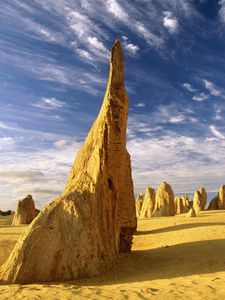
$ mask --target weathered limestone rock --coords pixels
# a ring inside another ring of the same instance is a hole
[[[186,194],[182,196],[183,210],[184,213],[188,212],[190,208],[190,203],[189,198],[187,194]]]
[[[174,194],[172,189],[170,185],[168,183],[164,182],[163,181],[157,191],[156,196],[156,201],[155,208],[153,212],[153,216],[157,217],[162,216],[174,216],[175,212],[174,198]]]
[[[143,203],[143,194],[141,193],[139,193],[137,197],[135,205],[136,205],[136,216],[139,217],[140,215]]]
[[[193,206],[193,200],[189,200],[189,208],[190,210]]]
[[[225,185],[222,185],[219,189],[218,195],[212,199],[208,207],[208,210],[221,210],[219,209],[224,210],[225,208]]]
[[[189,200],[188,195],[183,195],[181,198],[177,196],[174,201],[175,203],[175,214],[180,214],[187,213],[189,210]]]
[[[186,218],[196,217],[196,214],[194,208],[191,208],[188,213],[187,212]]]
[[[174,200],[175,210],[175,214],[181,214],[183,210],[183,203],[182,199],[178,196],[176,196]]]
[[[36,215],[35,208],[35,204],[33,199],[31,195],[27,195],[24,199],[20,200],[19,201],[13,218],[12,225],[30,224],[32,222]]]
[[[208,210],[219,210],[218,197],[217,195],[216,197],[215,197],[211,200],[207,209]]]
[[[152,215],[155,205],[155,190],[153,188],[147,187],[145,193],[145,197],[142,206],[140,214],[140,218],[150,218]]]
[[[225,208],[225,185],[222,185],[219,190],[218,195],[218,203],[219,209],[220,209],[224,210]]]
[[[199,190],[194,193],[193,203],[193,207],[196,212],[201,211],[203,211],[205,208],[207,200],[207,195],[204,187],[201,187]]]
[[[120,251],[127,252],[131,250],[132,236],[136,228],[135,205],[131,172],[130,158],[126,148],[126,132],[128,105],[128,99],[124,84],[124,69],[123,56],[120,42],[116,41],[111,51],[109,79],[105,96],[100,112],[89,133],[83,146],[77,155],[69,176],[67,184],[63,193],[44,207],[17,243],[9,258],[0,270],[0,279],[2,283],[24,283],[54,281],[64,281],[78,278],[89,277],[100,274],[114,264],[118,257]]]

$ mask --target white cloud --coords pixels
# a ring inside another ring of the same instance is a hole
[[[66,102],[59,100],[55,98],[44,98],[46,97],[42,98],[37,102],[34,104],[32,105],[34,106],[42,109],[53,110],[64,108],[66,106]]]
[[[173,104],[169,105],[162,105],[158,107],[156,111],[153,115],[153,118],[157,120],[157,119],[160,120],[161,123],[178,123],[183,122],[188,120],[189,114],[187,113],[184,114],[177,105]]]
[[[205,87],[211,94],[212,95],[217,97],[221,95],[221,91],[211,82],[205,79],[202,80],[205,86]]]
[[[140,49],[138,46],[131,43],[129,43],[125,45],[125,49],[132,54],[135,55]]]
[[[104,52],[108,52],[108,51],[104,45],[101,41],[99,41],[97,37],[88,37],[87,40],[89,44],[95,48]]]
[[[224,135],[217,129],[215,125],[210,125],[209,127],[214,136],[215,136],[220,139],[224,139],[223,140],[225,139],[225,135]]]
[[[60,148],[65,146],[69,143],[68,142],[67,140],[59,140],[55,142],[54,143],[55,146]]]
[[[134,16],[128,15],[121,5],[120,6],[116,0],[108,0],[106,3],[106,7],[108,11],[122,22],[126,24],[131,30],[136,32],[140,37],[145,39],[148,44],[157,48],[162,47],[162,46],[164,42],[162,38],[158,36],[153,33],[148,29],[146,27],[142,21],[137,21],[136,17]],[[137,51],[136,45],[129,45],[130,51]]]
[[[128,15],[118,3],[116,0],[109,0],[107,1],[106,2],[106,6],[109,12],[110,12],[117,18],[124,21],[128,19]]]
[[[130,54],[133,56],[137,54],[140,49],[139,46],[136,45],[130,42],[126,36],[122,36],[122,40],[124,49]]]
[[[157,47],[162,47],[163,43],[164,43],[163,39],[154,34],[148,30],[146,28],[143,23],[139,22],[136,22],[135,25],[135,27],[138,32],[146,41],[149,45]]]
[[[170,31],[168,32],[175,33],[178,31],[179,24],[176,18],[174,17],[172,12],[168,11],[164,11],[163,14],[164,14],[163,21],[163,25]]]
[[[207,99],[208,99],[209,96],[206,94],[202,92],[202,93],[195,95],[192,99],[196,101],[201,102]]]
[[[9,147],[15,144],[15,142],[14,138],[10,137],[0,137],[0,149],[8,148]]]
[[[19,169],[15,170],[15,168],[11,169],[0,170],[0,179],[2,179],[13,182],[30,181],[32,182],[32,180],[39,180],[44,178],[44,174],[40,171],[39,170],[25,169]]]
[[[141,108],[146,106],[146,104],[142,102],[140,102],[135,105],[134,106],[134,107],[138,107]]]
[[[1,122],[0,123],[0,129],[10,129],[11,127],[6,124],[7,123]]]
[[[79,56],[87,61],[93,61],[93,57],[92,56],[89,52],[84,49],[76,48],[76,52],[77,52]]]
[[[222,114],[223,110],[222,107],[217,106],[219,105],[215,105],[215,120],[223,120]]]
[[[177,116],[174,116],[169,119],[169,122],[172,123],[180,123],[184,121],[185,120],[185,116],[181,115]]]
[[[136,192],[144,191],[146,186],[150,184],[152,187],[157,188],[161,182],[165,180],[171,184],[175,193],[188,192],[193,192],[202,185],[206,186],[207,190],[216,189],[220,184],[224,183],[224,165],[220,162],[225,160],[225,141],[220,139],[209,139],[202,137],[196,137],[184,136],[167,131],[164,134],[156,137],[132,138],[128,141],[128,149],[131,155],[132,160],[133,176],[135,188]]]
[[[106,38],[106,35],[100,27],[92,20],[88,16],[83,14],[77,10],[67,8],[66,16],[67,22],[69,26],[72,31],[78,38],[79,43],[74,41],[71,44],[82,59],[84,59],[88,62],[96,60],[96,61],[100,61],[105,62],[109,59],[109,52],[107,48],[106,48],[101,40]]]
[[[219,12],[220,17],[223,23],[224,21],[225,23],[225,0],[220,0],[219,3],[220,7]]]
[[[183,88],[184,88],[189,91],[192,92],[196,92],[197,90],[190,84],[186,82],[182,84]]]
[[[81,142],[69,142],[69,138],[67,145],[60,147],[49,146],[47,149],[36,151],[25,151],[11,150],[10,155],[5,152],[0,154],[1,161],[0,170],[1,194],[4,190],[4,200],[0,200],[0,207],[3,209],[14,209],[18,200],[24,198],[28,193],[32,193],[37,204],[37,207],[41,208],[46,203],[50,201],[56,195],[63,191],[70,170],[74,160],[74,157],[81,146]],[[9,201],[5,201],[5,199],[10,199]],[[42,193],[45,189],[45,194]],[[48,192],[49,189],[52,192]]]

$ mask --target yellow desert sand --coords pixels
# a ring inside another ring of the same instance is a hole
[[[204,299],[224,299],[225,291],[225,211],[205,211],[197,214],[196,218],[187,219],[185,214],[169,217],[161,217],[138,221],[138,231],[134,238],[134,242],[131,254],[123,254],[118,264],[102,276],[89,279],[77,280],[72,282],[22,285],[0,285],[0,299],[88,299]],[[28,225],[11,226],[11,217],[0,217],[0,264],[4,263],[12,250],[17,240],[26,229]]]

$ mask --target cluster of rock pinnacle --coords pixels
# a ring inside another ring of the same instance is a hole
[[[137,226],[137,218],[146,218],[162,216],[170,216],[188,212],[187,216],[193,217],[197,212],[205,209],[207,195],[204,187],[195,192],[192,204],[187,195],[175,198],[171,186],[164,181],[156,192],[151,188],[147,187],[145,195],[139,194],[136,203],[136,214],[132,179],[130,157],[126,148],[126,137],[128,101],[124,83],[124,65],[122,49],[118,39],[112,47],[110,62],[110,72],[105,97],[99,113],[81,149],[78,153],[72,168],[65,188],[62,194],[47,204],[37,216],[33,199],[30,195],[19,202],[13,220],[13,225],[24,224],[30,224],[25,232],[18,241],[8,259],[0,268],[0,283],[27,283],[71,280],[78,278],[90,277],[100,274],[111,267],[117,260],[120,252],[131,252],[132,239]],[[209,209],[225,209],[225,187],[221,186],[217,197],[210,202]]]
[[[190,201],[188,195],[178,196],[174,197],[174,192],[169,184],[163,181],[155,194],[154,188],[146,187],[145,198],[142,193],[139,193],[136,200],[136,213],[137,217],[141,219],[146,218],[164,216],[173,216],[179,214],[188,213],[186,217],[191,217],[195,216],[195,213],[205,210],[206,205],[207,201],[207,195],[206,191],[204,187],[202,187],[194,193],[193,201]],[[207,209],[210,210],[225,209],[225,185],[223,185],[219,188],[218,195],[212,199]]]

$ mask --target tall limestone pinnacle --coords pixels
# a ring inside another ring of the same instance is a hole
[[[0,283],[24,283],[54,281],[62,281],[98,275],[113,265],[119,256],[119,252],[130,252],[132,243],[132,236],[136,228],[135,206],[131,173],[130,157],[126,149],[126,135],[128,100],[124,84],[124,68],[123,55],[120,42],[116,41],[112,48],[110,62],[110,69],[108,83],[102,107],[81,149],[78,153],[70,173],[64,192],[46,206],[29,226],[24,235],[20,238],[8,259],[0,270]]]

